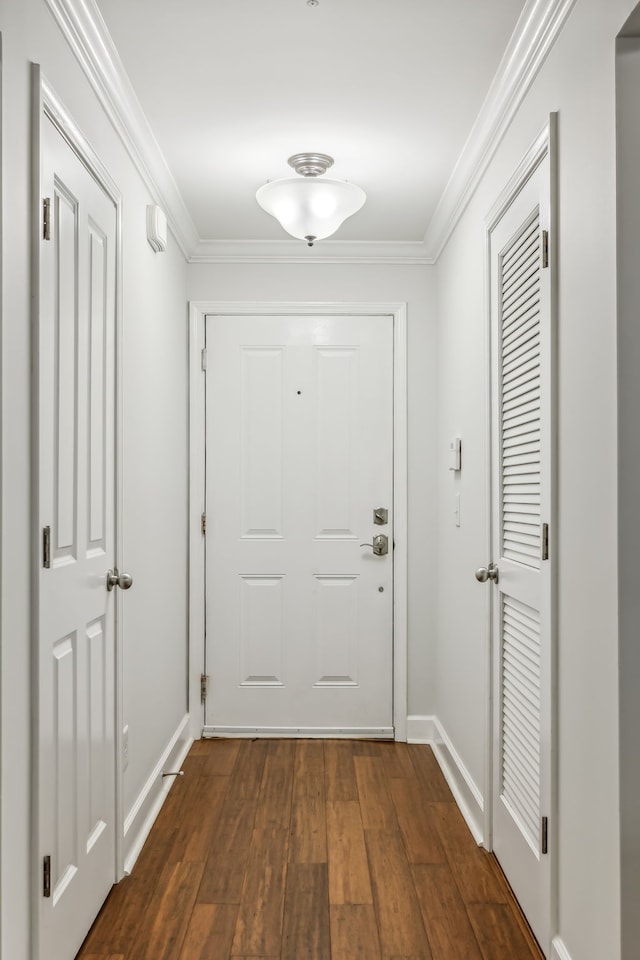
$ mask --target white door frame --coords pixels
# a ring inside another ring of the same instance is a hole
[[[549,267],[551,271],[550,312],[552,351],[552,371],[550,384],[551,438],[552,455],[557,465],[557,384],[557,327],[558,305],[557,282],[557,113],[550,113],[548,121],[533,143],[485,218],[485,269],[486,289],[485,318],[485,360],[486,460],[487,492],[485,535],[486,550],[484,562],[497,559],[492,556],[494,507],[493,498],[492,399],[493,382],[492,363],[491,257],[490,238],[493,230],[526,182],[548,154],[550,165]],[[550,889],[551,905],[550,914],[551,936],[549,943],[541,945],[550,957],[551,940],[558,927],[558,785],[557,628],[557,515],[557,480],[552,466],[550,509],[551,614],[550,633],[551,694],[550,741],[551,808],[549,814],[549,849],[551,884]],[[492,590],[486,590],[485,620],[486,626],[485,637],[485,763],[484,848],[493,850],[493,813],[494,663],[496,639],[493,635]]]
[[[393,317],[394,337],[394,411],[393,415],[394,477],[394,522],[393,671],[393,718],[396,741],[406,741],[407,713],[407,539],[408,526],[407,513],[407,303],[319,302],[253,302],[195,301],[190,303],[189,318],[190,401],[189,406],[190,481],[189,522],[189,697],[192,737],[197,740],[201,736],[204,716],[200,691],[201,675],[204,671],[205,645],[205,540],[201,533],[201,518],[205,503],[205,386],[202,368],[202,352],[205,342],[205,319],[207,315],[240,316],[294,315],[307,317],[340,315],[365,316],[384,315]]]
[[[32,64],[32,238],[32,381],[32,528],[31,532],[32,574],[31,588],[34,606],[39,603],[39,576],[41,557],[41,531],[38,525],[39,456],[38,451],[38,352],[40,269],[40,240],[42,225],[41,168],[43,124],[51,122],[114,204],[116,218],[115,283],[115,451],[115,555],[112,559],[114,566],[119,567],[122,544],[123,461],[122,448],[122,204],[121,193],[103,163],[42,73],[39,65]],[[118,590],[114,592],[115,667],[115,699],[113,720],[115,731],[115,821],[114,883],[124,875],[124,787],[122,766],[119,760],[122,755],[122,658],[121,601]],[[31,767],[32,774],[31,811],[32,836],[38,837],[38,704],[34,698],[31,705],[32,728]],[[37,931],[39,902],[42,895],[42,865],[38,858],[38,843],[32,845],[32,881],[31,886],[33,931]],[[32,633],[32,691],[37,690],[39,648],[37,622],[35,618]]]

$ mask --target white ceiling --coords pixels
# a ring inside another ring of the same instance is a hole
[[[335,239],[366,241],[421,241],[479,111],[523,7],[523,0],[320,0],[315,8],[300,0],[96,0],[101,13],[200,237],[206,240],[283,240],[286,236],[277,223],[257,206],[254,192],[266,180],[293,175],[286,161],[291,154],[308,150],[332,154],[336,162],[329,175],[359,183],[369,196],[364,208],[342,226]]]

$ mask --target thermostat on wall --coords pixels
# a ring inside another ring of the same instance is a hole
[[[167,219],[163,210],[157,205],[147,205],[147,235],[148,241],[155,252],[164,252],[167,247]]]
[[[458,471],[461,469],[461,438],[455,438],[451,440],[449,447],[449,470]]]

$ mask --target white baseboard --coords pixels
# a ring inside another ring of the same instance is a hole
[[[166,747],[125,819],[124,832],[124,863],[125,875],[130,873],[138,857],[171,787],[176,779],[169,777],[163,778],[162,773],[166,770],[179,770],[193,742],[189,729],[190,723],[190,715],[185,715]]]
[[[434,716],[407,716],[407,742],[412,743],[426,743],[431,744],[436,740],[437,730]]]
[[[559,937],[554,937],[552,943],[550,960],[571,960],[571,957],[561,938]]]
[[[407,720],[407,740],[411,743],[428,743],[432,746],[436,759],[476,842],[481,846],[484,838],[484,804],[482,792],[478,787],[455,749],[442,725],[436,716],[410,716]]]

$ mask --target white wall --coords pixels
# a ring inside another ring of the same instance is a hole
[[[571,960],[615,960],[620,957],[619,876],[616,485],[616,326],[615,121],[614,58],[615,38],[629,12],[631,0],[578,0],[565,28],[516,117],[438,264],[438,333],[439,453],[450,436],[460,431],[464,445],[464,466],[460,481],[463,523],[458,531],[451,522],[452,480],[442,459],[438,465],[439,535],[437,713],[478,786],[483,789],[484,662],[486,591],[474,581],[473,570],[490,559],[485,529],[487,463],[484,366],[485,286],[483,259],[483,219],[552,111],[559,111],[559,337],[558,344],[559,382],[558,529],[551,533],[551,543],[558,553],[559,591],[558,649],[559,781],[557,931]]]
[[[2,956],[11,960],[26,960],[29,955],[29,881],[30,634],[29,557],[30,313],[29,223],[30,103],[30,61],[37,62],[106,165],[123,194],[124,306],[124,535],[123,565],[135,578],[134,588],[124,597],[124,719],[130,726],[130,757],[125,786],[127,810],[149,776],[186,709],[187,324],[186,311],[186,264],[171,239],[168,253],[155,256],[145,240],[145,209],[151,198],[68,49],[43,0],[5,0],[0,7],[0,28],[3,38],[3,176],[2,557],[2,877]]]
[[[433,666],[431,659],[435,604],[434,580],[436,557],[434,537],[435,521],[434,453],[435,447],[435,278],[433,268],[423,265],[315,264],[192,264],[189,268],[188,293],[191,300],[266,301],[408,302],[408,363],[409,529],[408,634],[409,678],[408,701],[410,715],[431,713],[433,701]]]
[[[638,579],[638,545],[640,541],[640,513],[638,509],[638,491],[640,487],[640,432],[637,427],[640,407],[640,327],[639,323],[640,279],[638,256],[640,252],[640,113],[638,106],[640,95],[640,21],[633,30],[635,38],[619,40],[617,62],[618,205],[618,277],[619,451],[619,547],[620,685],[620,768],[622,919],[622,957],[629,960],[637,955],[640,935],[640,751],[638,744],[640,725],[640,645],[637,640],[640,621],[640,594]]]

